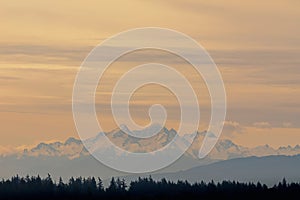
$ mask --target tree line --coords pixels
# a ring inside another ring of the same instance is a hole
[[[197,183],[192,184],[186,181],[180,181],[174,182],[164,179],[157,181],[150,177],[144,178],[139,178],[127,185],[124,179],[112,178],[108,187],[104,188],[102,179],[93,177],[85,178],[80,177],[76,178],[71,178],[66,183],[60,178],[58,182],[53,181],[50,175],[45,178],[41,178],[40,176],[24,177],[15,176],[10,179],[0,181],[0,199],[213,199],[217,198],[228,199],[267,199],[271,198],[276,199],[300,199],[300,183],[287,183],[285,179],[271,187],[259,182],[255,183],[242,183],[234,181],[225,181],[217,183],[213,181],[206,183],[202,181]]]

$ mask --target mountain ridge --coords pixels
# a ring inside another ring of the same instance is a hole
[[[232,140],[226,139],[219,139],[216,145],[207,157],[212,160],[225,160],[235,158],[255,156],[262,157],[260,156],[279,155],[296,155],[300,154],[300,144],[293,147],[289,145],[280,147],[276,149],[266,144],[252,148],[246,147],[236,144]],[[174,129],[168,129],[163,126],[157,135],[147,138],[138,138],[126,134],[121,128],[115,129],[105,134],[109,139],[120,147],[128,151],[137,152],[149,152],[161,148],[171,141],[177,133]],[[32,148],[26,148],[10,154],[3,154],[0,156],[4,157],[8,155],[18,155],[19,157],[26,156],[65,156],[71,159],[90,154],[84,146],[82,141],[73,137],[69,137],[65,142],[52,142],[48,143],[42,142]],[[203,131],[204,132],[193,132],[197,135],[187,134],[181,137],[186,142],[194,136],[194,140],[190,148],[186,151],[185,155],[194,159],[198,159],[197,156],[203,140],[207,132]],[[85,141],[90,143],[94,143],[103,149],[108,148],[101,144],[103,135],[100,134]],[[151,134],[147,128],[147,135]],[[159,130],[156,126],[154,130]],[[142,131],[138,132],[142,134]]]
[[[290,182],[300,182],[300,155],[289,156],[283,155],[272,155],[270,156],[258,157],[254,156],[243,158],[238,158],[216,162],[211,164],[201,166],[197,166],[186,170],[181,170],[176,172],[151,174],[151,177],[156,180],[160,180],[164,178],[168,180],[176,182],[179,180],[183,181],[187,180],[188,182],[193,183],[201,181],[208,182],[212,181],[218,182],[226,180],[227,181],[252,182],[260,182],[267,184],[271,186],[276,183],[284,179]],[[125,179],[128,182],[139,179],[137,177],[146,177],[150,175],[148,174],[146,175],[133,175],[120,177]]]

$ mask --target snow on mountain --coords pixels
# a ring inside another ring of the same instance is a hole
[[[84,147],[81,141],[74,138],[69,138],[69,139],[64,142],[66,143],[57,142],[51,143],[45,144],[47,143],[41,143],[39,144],[35,147],[31,149],[24,149],[23,155],[30,156],[65,156],[71,159],[73,159],[81,156],[82,155],[87,155],[89,154],[87,150]]]
[[[106,137],[108,137],[110,141],[119,147],[130,152],[140,153],[145,152],[149,152],[154,151],[163,147],[171,141],[175,136],[178,133],[173,129],[168,130],[167,128],[163,127],[164,128],[147,129],[145,134],[141,131],[135,131],[135,134],[152,135],[152,131],[156,132],[159,131],[157,134],[148,138],[139,138],[126,134],[125,132],[129,131],[126,127],[118,128],[108,133],[104,133]],[[99,135],[93,138],[88,139],[85,144],[102,149],[107,148],[101,139],[101,138],[105,136],[101,132]]]
[[[101,150],[105,151],[105,149],[110,147],[104,145],[103,139],[104,135],[110,139],[115,144],[121,148],[131,152],[151,152],[160,149],[169,143],[177,134],[175,130],[157,126],[153,127],[149,127],[144,131],[133,131],[136,135],[143,134],[147,136],[152,135],[152,133],[159,131],[157,134],[148,138],[137,138],[127,134],[125,132],[130,131],[125,125],[124,127],[116,129],[106,133],[101,133],[98,135],[85,141],[85,144],[94,146]],[[213,160],[225,160],[244,157],[255,156],[259,157],[273,155],[295,155],[300,154],[300,146],[298,145],[294,147],[288,146],[275,149],[267,145],[250,148],[238,145],[227,139],[220,139],[215,146],[206,159]],[[41,143],[34,147],[25,149],[21,152],[3,148],[2,154],[0,153],[3,156],[14,154],[12,152],[21,156],[64,156],[70,159],[77,158],[81,156],[89,155],[89,153],[84,146],[81,140],[70,138],[64,142]],[[197,132],[185,135],[180,138],[180,143],[186,143],[192,140],[194,135],[195,137],[191,146],[186,152],[185,155],[190,158],[197,159],[198,152],[202,144],[204,138],[207,133],[206,131],[203,132]]]

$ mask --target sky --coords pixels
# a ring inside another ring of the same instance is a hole
[[[143,0],[105,1],[44,1],[30,0],[26,1],[2,0],[0,4],[0,22],[1,26],[0,37],[0,146],[13,146],[30,145],[43,141],[62,141],[70,137],[78,137],[73,120],[72,111],[72,91],[75,77],[83,60],[94,47],[111,36],[128,29],[152,26],[173,29],[188,35],[201,44],[209,53],[217,65],[224,81],[227,95],[227,115],[222,137],[226,137],[241,145],[252,146],[267,144],[275,147],[300,144],[300,17],[300,2],[295,0],[240,1],[236,0],[222,1],[190,1],[171,0],[161,1],[156,0],[150,1]],[[120,59],[108,70],[97,91],[96,102],[100,105],[107,105],[113,80],[117,80],[126,68],[152,60],[164,62],[179,69],[194,83],[198,98],[202,99],[200,104],[204,118],[198,130],[205,130],[209,111],[209,99],[203,82],[196,85],[201,78],[193,74],[188,65],[178,58],[159,52],[144,51],[132,54]],[[147,110],[152,103],[162,102],[170,114],[166,126],[169,128],[178,126],[178,104],[170,92],[163,88],[154,85],[142,88],[132,97],[133,108],[132,115],[137,122],[145,126],[149,121]],[[108,111],[102,110],[97,113],[106,130],[114,129],[115,125]],[[148,94],[148,90],[156,91],[156,95]]]

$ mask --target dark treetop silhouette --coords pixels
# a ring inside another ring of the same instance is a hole
[[[269,187],[260,183],[241,183],[233,181],[224,181],[220,183],[215,183],[212,181],[208,183],[203,182],[192,184],[186,181],[171,182],[164,179],[156,181],[151,178],[139,178],[128,185],[123,180],[112,178],[108,187],[104,188],[101,179],[92,177],[86,178],[71,178],[68,183],[64,183],[60,177],[58,183],[54,182],[49,174],[44,180],[40,176],[34,177],[22,177],[16,176],[7,181],[3,179],[0,183],[0,199],[213,199],[217,198],[228,199],[260,199],[275,198],[273,199],[283,198],[298,199],[300,194],[300,183],[287,183],[285,179],[273,186]]]

